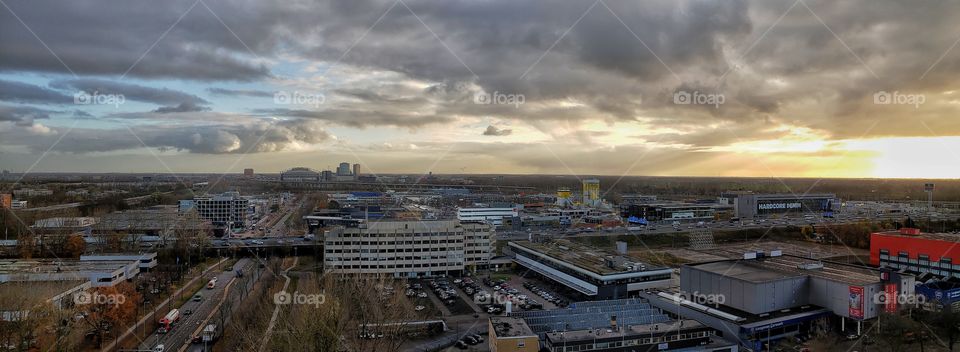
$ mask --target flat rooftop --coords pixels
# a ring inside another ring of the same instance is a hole
[[[120,261],[112,260],[108,261],[94,260],[87,261],[71,260],[54,260],[0,260],[0,275],[14,275],[21,274],[28,275],[71,272],[79,272],[112,271],[120,269],[134,262],[133,260],[129,261]]]
[[[935,240],[943,241],[948,242],[960,242],[960,234],[942,233],[922,233],[915,235],[903,234],[898,231],[885,231],[883,232],[876,232],[875,234],[879,235],[896,237],[909,238],[913,238]]]
[[[724,261],[711,262],[702,264],[694,264],[693,266],[701,270],[746,281],[757,283],[765,282],[797,277],[802,276],[798,274],[794,274],[777,270],[770,270],[769,268],[746,261]]]
[[[493,316],[489,318],[494,330],[495,335],[499,338],[514,337],[537,337],[523,319],[514,317],[507,317]]]
[[[662,323],[635,325],[626,326],[614,331],[610,327],[594,329],[580,330],[560,332],[550,332],[545,334],[548,339],[554,342],[563,341],[574,341],[591,340],[597,338],[614,338],[627,337],[639,335],[650,335],[654,333],[666,333],[684,330],[700,328],[706,326],[695,320],[688,319],[676,320]]]
[[[555,239],[547,242],[537,243],[526,241],[510,241],[511,244],[542,254],[555,259],[601,275],[605,275],[663,269],[662,267],[654,266],[639,259],[631,257],[609,250],[597,248],[561,239]],[[629,270],[621,265],[610,268],[606,263],[609,258],[617,263],[635,263],[645,265],[645,270]]]
[[[690,266],[713,273],[741,279],[746,281],[758,283],[802,276],[808,276],[855,285],[865,285],[879,282],[879,270],[862,266],[814,260],[802,257],[784,254],[783,256],[746,260],[727,260],[696,264],[690,264]],[[804,269],[800,266],[814,263],[823,264],[818,268]]]
[[[21,310],[28,309],[36,305],[50,300],[64,293],[79,289],[90,282],[87,280],[64,280],[62,281],[40,281],[18,282],[6,282],[0,283],[0,311],[11,310]]]

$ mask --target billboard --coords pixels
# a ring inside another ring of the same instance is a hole
[[[862,319],[864,311],[864,291],[863,287],[857,286],[849,286],[849,306],[848,315],[852,318],[857,318]]]
[[[10,194],[0,194],[0,208],[8,209],[12,208],[12,195]]]
[[[885,300],[885,308],[884,306],[885,312],[892,313],[897,311],[897,285],[894,283],[889,283],[884,286],[886,295]]]

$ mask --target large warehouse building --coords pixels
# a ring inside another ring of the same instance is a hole
[[[509,245],[515,254],[516,263],[546,278],[581,294],[586,299],[612,299],[625,298],[638,291],[647,289],[668,287],[671,282],[671,268],[653,266],[614,252],[598,249],[563,240],[555,240],[547,243],[536,243],[525,241],[510,242]]]
[[[896,297],[915,296],[915,276],[866,267],[814,260],[774,252],[768,255],[764,253],[746,253],[744,259],[717,261],[682,265],[680,277],[680,294],[664,292],[646,295],[655,306],[695,320],[722,331],[736,332],[739,342],[748,346],[761,346],[765,342],[796,335],[809,336],[832,326],[838,326],[849,333],[862,333],[862,321],[875,318],[883,311],[897,311],[903,307],[898,306]],[[894,295],[894,300],[884,300],[887,294]]]
[[[840,203],[834,194],[805,194],[801,195],[787,194],[759,194],[747,193],[745,194],[731,194],[725,195],[733,202],[736,216],[740,218],[748,218],[790,214],[810,214],[818,216],[832,216],[833,212],[839,211]]]

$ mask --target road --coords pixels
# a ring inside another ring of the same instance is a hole
[[[192,310],[192,314],[182,316],[169,333],[163,334],[154,333],[144,340],[138,347],[142,350],[150,350],[163,343],[165,351],[179,351],[184,344],[189,344],[193,333],[212,312],[223,296],[224,289],[231,280],[237,277],[236,270],[240,269],[245,273],[250,273],[255,266],[255,261],[244,257],[236,263],[231,271],[222,271],[214,274],[218,279],[214,289],[202,288],[199,292],[204,297],[198,303],[191,298],[179,308],[183,315],[187,310]],[[161,318],[166,312],[157,314],[157,319]],[[185,295],[193,295],[193,292],[184,292]]]

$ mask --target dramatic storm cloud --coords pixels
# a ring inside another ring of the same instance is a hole
[[[152,148],[175,154],[277,153],[305,149],[330,162],[323,150],[383,163],[387,169],[401,164],[429,168],[440,151],[474,144],[461,159],[485,162],[499,172],[536,165],[522,172],[648,173],[627,168],[638,158],[656,158],[662,169],[688,174],[716,174],[714,167],[737,159],[767,164],[735,172],[786,172],[791,160],[809,156],[802,164],[827,172],[843,165],[842,175],[879,175],[861,163],[843,162],[843,156],[872,157],[875,165],[892,156],[883,141],[903,137],[915,141],[902,147],[920,153],[936,138],[960,138],[956,82],[960,75],[960,48],[955,48],[960,3],[881,0],[724,1],[696,0],[519,2],[506,0],[470,1],[325,0],[196,2],[191,0],[112,2],[99,0],[11,2],[0,14],[0,146],[11,153],[49,149],[64,134],[52,151],[81,154]],[[77,92],[123,95],[125,104],[73,104]],[[564,154],[616,160],[625,165],[568,163]],[[508,144],[529,153],[491,151]],[[127,124],[144,142],[126,137]]]

